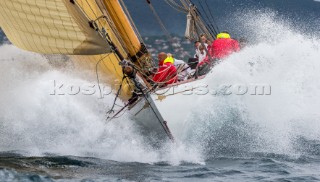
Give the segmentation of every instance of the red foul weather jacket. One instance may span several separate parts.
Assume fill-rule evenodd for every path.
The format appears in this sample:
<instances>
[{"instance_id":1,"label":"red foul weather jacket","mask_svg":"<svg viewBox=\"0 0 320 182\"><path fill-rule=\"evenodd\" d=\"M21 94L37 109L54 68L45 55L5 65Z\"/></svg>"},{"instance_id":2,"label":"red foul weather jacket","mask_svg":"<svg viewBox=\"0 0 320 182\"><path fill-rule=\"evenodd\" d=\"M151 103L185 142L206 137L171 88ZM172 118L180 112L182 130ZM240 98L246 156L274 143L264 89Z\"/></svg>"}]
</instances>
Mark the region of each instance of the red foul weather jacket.
<instances>
[{"instance_id":1,"label":"red foul weather jacket","mask_svg":"<svg viewBox=\"0 0 320 182\"><path fill-rule=\"evenodd\" d=\"M216 39L213 43L210 52L213 57L213 58L220 59L226 58L228 56L234 52L240 51L240 47L238 41L235 40L230 38L222 38L220 39Z\"/></svg>"},{"instance_id":2,"label":"red foul weather jacket","mask_svg":"<svg viewBox=\"0 0 320 182\"><path fill-rule=\"evenodd\" d=\"M158 82L165 82L162 84L171 84L176 82L177 78L177 71L175 66L171 63L165 63L164 65L162 61L159 65L159 68L156 74L154 75L153 80L153 81Z\"/></svg>"}]
</instances>

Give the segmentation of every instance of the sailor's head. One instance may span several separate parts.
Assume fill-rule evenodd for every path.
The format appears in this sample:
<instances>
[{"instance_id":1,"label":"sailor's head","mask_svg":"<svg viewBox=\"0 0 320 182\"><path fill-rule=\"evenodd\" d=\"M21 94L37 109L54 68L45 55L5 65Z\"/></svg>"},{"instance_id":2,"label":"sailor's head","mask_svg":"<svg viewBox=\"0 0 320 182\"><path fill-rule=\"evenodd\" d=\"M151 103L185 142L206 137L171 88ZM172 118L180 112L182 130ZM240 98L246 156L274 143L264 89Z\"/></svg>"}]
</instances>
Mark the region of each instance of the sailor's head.
<instances>
[{"instance_id":1,"label":"sailor's head","mask_svg":"<svg viewBox=\"0 0 320 182\"><path fill-rule=\"evenodd\" d=\"M200 51L203 51L205 48L206 47L200 44L198 48Z\"/></svg>"},{"instance_id":2,"label":"sailor's head","mask_svg":"<svg viewBox=\"0 0 320 182\"><path fill-rule=\"evenodd\" d=\"M209 45L213 44L211 43L213 42L209 40L208 39L206 43Z\"/></svg>"},{"instance_id":3,"label":"sailor's head","mask_svg":"<svg viewBox=\"0 0 320 182\"><path fill-rule=\"evenodd\" d=\"M170 52L169 54L168 52L167 57L164 61L163 63L166 64L167 63L174 64L174 59L172 54Z\"/></svg>"},{"instance_id":4,"label":"sailor's head","mask_svg":"<svg viewBox=\"0 0 320 182\"><path fill-rule=\"evenodd\" d=\"M167 58L167 54L164 52L160 52L158 55L158 59L159 63L162 62Z\"/></svg>"},{"instance_id":5,"label":"sailor's head","mask_svg":"<svg viewBox=\"0 0 320 182\"><path fill-rule=\"evenodd\" d=\"M226 39L231 38L230 34L226 31L224 31L218 34L217 35L217 39Z\"/></svg>"},{"instance_id":6,"label":"sailor's head","mask_svg":"<svg viewBox=\"0 0 320 182\"><path fill-rule=\"evenodd\" d=\"M203 43L207 43L207 41L208 39L206 34L201 34L200 37L201 42Z\"/></svg>"},{"instance_id":7,"label":"sailor's head","mask_svg":"<svg viewBox=\"0 0 320 182\"><path fill-rule=\"evenodd\" d=\"M200 41L196 41L195 40L194 45L197 50L198 48L201 43Z\"/></svg>"}]
</instances>

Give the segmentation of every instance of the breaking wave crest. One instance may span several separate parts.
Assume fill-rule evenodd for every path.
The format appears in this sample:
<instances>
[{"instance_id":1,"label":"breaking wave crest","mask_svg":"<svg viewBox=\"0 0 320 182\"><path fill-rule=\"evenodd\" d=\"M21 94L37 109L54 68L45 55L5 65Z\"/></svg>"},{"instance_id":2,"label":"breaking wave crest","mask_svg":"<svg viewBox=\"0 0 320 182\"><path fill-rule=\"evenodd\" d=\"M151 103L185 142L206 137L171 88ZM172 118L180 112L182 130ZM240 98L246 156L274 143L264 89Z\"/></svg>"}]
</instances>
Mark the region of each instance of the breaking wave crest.
<instances>
[{"instance_id":1,"label":"breaking wave crest","mask_svg":"<svg viewBox=\"0 0 320 182\"><path fill-rule=\"evenodd\" d=\"M50 66L45 58L37 54L22 51L11 45L3 45L0 50L3 54L1 62L1 83L5 86L0 89L1 96L0 127L0 149L3 151L10 151L21 152L25 155L36 156L40 156L50 154L61 155L88 156L119 161L152 163L162 161L168 161L174 164L178 164L181 160L188 161L201 162L200 157L198 159L198 154L191 154L193 149L187 149L182 145L174 148L169 145L165 146L161 152L152 148L148 143L148 139L141 136L133 121L130 119L128 114L124 114L123 116L108 123L106 120L106 112L112 104L116 94L105 95L103 99L99 99L99 94L89 95L80 94L76 95L64 94L66 95L53 95L54 85L54 81L68 85L83 85L87 84L91 85L94 78L80 79L79 73L73 72L67 69L58 71ZM119 101L119 105L124 104ZM185 154L180 156L181 152ZM162 154L166 151L166 155Z\"/></svg>"},{"instance_id":2,"label":"breaking wave crest","mask_svg":"<svg viewBox=\"0 0 320 182\"><path fill-rule=\"evenodd\" d=\"M255 32L254 41L240 52L232 56L214 68L207 78L210 87L214 88L221 84L234 85L266 84L271 86L272 91L271 95L204 95L194 110L189 112L189 118L186 125L181 127L187 132L179 132L177 144L169 144L159 151L152 148L148 143L148 139L139 134L138 130L128 113L110 123L106 123L106 111L113 101L114 93L100 100L98 95L52 96L52 80L58 80L65 83L75 84L84 84L91 83L94 78L87 80L80 77L78 73L74 73L69 70L56 70L50 66L42 56L20 50L10 45L0 47L1 56L0 78L1 84L0 95L0 150L5 151L17 151L22 152L26 155L39 156L50 154L63 155L87 156L119 161L152 163L166 161L173 165L182 162L202 163L208 158L228 155L239 156L254 152L273 153L289 155L296 154L302 154L320 149L315 148L308 150L306 146L301 145L307 141L320 142L320 125L318 108L320 107L319 92L320 84L318 80L320 67L320 40L312 35L306 36L292 30L290 26L279 21L269 14L263 14L251 19L245 16L240 20L247 29Z\"/></svg>"},{"instance_id":3,"label":"breaking wave crest","mask_svg":"<svg viewBox=\"0 0 320 182\"><path fill-rule=\"evenodd\" d=\"M289 24L277 19L274 13L270 14L261 14L250 19L251 15L242 17L241 21L254 38L253 43L249 45L240 52L233 55L213 69L209 76L209 85L213 90L216 85L269 85L272 91L270 95L253 95L249 93L243 95L205 96L202 100L198 101L200 105L191 118L194 122L189 127L194 133L191 138L203 147L212 155L224 155L228 154L236 156L253 152L273 153L289 155L299 155L308 153L319 154L319 145L307 145L308 142L320 144L320 116L318 109L320 105L319 94L320 82L318 82L320 66L320 38L310 35L304 35L293 30Z\"/></svg>"}]
</instances>

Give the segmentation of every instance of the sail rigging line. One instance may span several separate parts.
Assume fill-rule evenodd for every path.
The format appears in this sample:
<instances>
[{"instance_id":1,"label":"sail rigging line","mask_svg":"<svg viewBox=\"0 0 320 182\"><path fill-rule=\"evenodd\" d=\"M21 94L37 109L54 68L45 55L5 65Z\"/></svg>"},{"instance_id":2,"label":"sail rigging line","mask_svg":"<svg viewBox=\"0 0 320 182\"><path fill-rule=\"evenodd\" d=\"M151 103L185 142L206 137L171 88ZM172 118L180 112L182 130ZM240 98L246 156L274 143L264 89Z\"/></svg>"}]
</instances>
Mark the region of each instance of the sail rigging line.
<instances>
[{"instance_id":1,"label":"sail rigging line","mask_svg":"<svg viewBox=\"0 0 320 182\"><path fill-rule=\"evenodd\" d=\"M117 119L123 116L128 109L128 106L131 104L129 102L124 106L115 114L111 117L108 116L107 120L106 118L107 122L109 122L114 119ZM121 112L122 112L122 115L118 116Z\"/></svg>"},{"instance_id":2,"label":"sail rigging line","mask_svg":"<svg viewBox=\"0 0 320 182\"><path fill-rule=\"evenodd\" d=\"M171 141L174 142L174 138L172 134L165 121L162 122L157 113L153 107L153 106L149 100L148 98L150 93L153 89L149 90L148 90L145 92L141 86L141 84L137 82L136 78L131 78L131 79L135 85L138 90L139 90L143 97L150 107L150 108L156 117L160 124ZM123 81L129 77L124 75L126 74L123 73L124 77L123 78L120 86L115 99L114 103L119 95L121 88L122 90ZM137 67L133 64L129 64L135 69ZM117 58L119 62L121 61L120 57L117 56ZM128 106L124 106L121 110L123 110L123 109ZM114 107L113 105L113 107L112 110Z\"/></svg>"},{"instance_id":3,"label":"sail rigging line","mask_svg":"<svg viewBox=\"0 0 320 182\"><path fill-rule=\"evenodd\" d=\"M169 138L170 140L174 142L174 138L171 132L167 126L165 121L164 120L163 124L157 113L154 109L152 104L151 103L148 98L149 94L149 91L145 92L141 86L141 84L135 79L137 78L131 78L131 79L136 87L142 95L143 97L146 101L150 107L150 108L156 117L162 127ZM122 82L118 91L117 95L115 99L116 100L119 95L121 88L122 88L123 80L128 77L123 72L124 78L123 76ZM118 55L117 58L120 63L121 60L120 55L116 54ZM129 64L134 67L135 69L135 65L133 64ZM148 95L148 96L146 95L147 93ZM112 45L112 42L111 43Z\"/></svg>"},{"instance_id":4,"label":"sail rigging line","mask_svg":"<svg viewBox=\"0 0 320 182\"><path fill-rule=\"evenodd\" d=\"M120 63L121 60L122 59L124 59L120 53L117 48L112 41L109 35L108 34L107 32L104 36L105 40L107 41L110 46L113 53L116 54L116 57L119 63ZM114 67L115 71L116 69L116 68L113 62L111 61L110 54L107 55L99 60L99 61L96 65L96 71L98 80L99 82L98 71L97 73L98 65L99 63L105 59L103 58L109 57L109 59L111 63ZM102 99L102 94L100 84L98 84L100 92L100 95ZM123 81L122 82L121 84L118 93L121 90ZM97 31L101 34L102 34L99 29ZM123 79L125 79L124 72L123 74ZM120 58L121 56L121 59ZM118 98L118 95L117 96Z\"/></svg>"},{"instance_id":5,"label":"sail rigging line","mask_svg":"<svg viewBox=\"0 0 320 182\"><path fill-rule=\"evenodd\" d=\"M87 18L89 21L89 23L97 23L95 22L101 18L101 15L100 17L96 14L94 10L88 1L89 0L85 0L86 3L90 9L93 14L95 18L96 19L92 20L90 19L88 14L83 10L79 4L80 3L76 0L71 0L73 4L77 5L77 6L80 10ZM116 35L117 31L114 31L114 30L111 23L110 22L114 23L111 21L110 20L110 15L105 15L103 18L109 23L110 27L113 31L113 32L117 37L120 42L121 40L121 38L120 38ZM99 20L98 22L101 28L102 27L104 26L102 24ZM102 14L103 14L103 11L99 8L101 7L98 7ZM98 31L102 37L103 37L101 32ZM82 1L81 1L82 3L84 2ZM93 26L92 28L94 28ZM96 28L98 28L97 26ZM83 4L82 5L83 7Z\"/></svg>"},{"instance_id":6,"label":"sail rigging line","mask_svg":"<svg viewBox=\"0 0 320 182\"><path fill-rule=\"evenodd\" d=\"M114 34L118 40L124 50L124 51L128 53L129 51L127 46L119 33L115 25L114 25L112 20L109 19L111 18L107 19L108 24L109 22L110 27L112 30Z\"/></svg>"},{"instance_id":7,"label":"sail rigging line","mask_svg":"<svg viewBox=\"0 0 320 182\"><path fill-rule=\"evenodd\" d=\"M156 18L158 23L162 29L166 36L169 41L169 48L170 46L172 50L174 50L173 43L174 45L174 41L171 35L170 34L170 33L165 26L163 22L155 9L151 2L151 0L146 0L152 12Z\"/></svg>"},{"instance_id":8,"label":"sail rigging line","mask_svg":"<svg viewBox=\"0 0 320 182\"><path fill-rule=\"evenodd\" d=\"M120 34L109 13L106 11L107 14L105 14L105 19L109 25L113 33L114 34L121 45L125 52L129 52L128 48ZM100 11L102 11L101 8Z\"/></svg>"},{"instance_id":9,"label":"sail rigging line","mask_svg":"<svg viewBox=\"0 0 320 182\"><path fill-rule=\"evenodd\" d=\"M182 5L178 5L180 4L178 3L174 0L166 0L169 2L174 5L178 8L186 12L187 13L188 12L188 8L186 8Z\"/></svg>"},{"instance_id":10,"label":"sail rigging line","mask_svg":"<svg viewBox=\"0 0 320 182\"><path fill-rule=\"evenodd\" d=\"M209 16L201 2L201 0L199 0L199 3L200 7L202 10L205 16L202 16L202 17L207 25L207 27L211 32L214 36L215 34L216 36L217 32L213 26L212 27L212 23ZM201 17L201 12L198 11L198 12Z\"/></svg>"},{"instance_id":11,"label":"sail rigging line","mask_svg":"<svg viewBox=\"0 0 320 182\"><path fill-rule=\"evenodd\" d=\"M106 114L110 114L114 112L114 108L116 104L116 102L120 94L120 92L122 88L124 80L127 76L126 76L123 74L124 75L122 79L121 83L117 91L116 96L114 100L113 104L110 110L106 112L108 113ZM109 118L108 116L107 121Z\"/></svg>"},{"instance_id":12,"label":"sail rigging line","mask_svg":"<svg viewBox=\"0 0 320 182\"><path fill-rule=\"evenodd\" d=\"M204 17L201 12L197 9L195 9L196 13L201 17L205 20L203 21L206 21ZM207 22L206 24L206 28L209 30L210 34L212 34L212 30L210 26L209 27Z\"/></svg>"},{"instance_id":13,"label":"sail rigging line","mask_svg":"<svg viewBox=\"0 0 320 182\"><path fill-rule=\"evenodd\" d=\"M117 39L121 45L123 50L126 52L129 52L127 47L126 46L126 45L120 34L119 34L117 29L109 14L104 14L103 12L109 13L106 11L102 11L102 10L99 5L98 7L99 9L104 16L103 17L104 20L106 20L110 27L113 33L117 38ZM89 0L85 0L85 1L94 15L95 19L94 20L90 20L89 16L85 12L81 7L76 0L74 0L76 3L78 7L82 12L87 17L90 22L98 22L98 23L103 30L104 28L104 27L100 20L99 22L98 20L102 17L98 17L94 10L88 1ZM98 31L102 37L104 37L102 33L100 31L102 30Z\"/></svg>"},{"instance_id":14,"label":"sail rigging line","mask_svg":"<svg viewBox=\"0 0 320 182\"><path fill-rule=\"evenodd\" d=\"M154 110L153 106L149 100L147 95L144 92L141 87L138 87L138 88L147 104L153 113L164 130L168 137L172 142L174 142L174 138L170 130L167 125L166 121L163 121L163 123L157 114L158 113ZM111 121L113 119L121 117L125 112L123 112L123 110L127 108L130 104L130 102L128 102L125 106L120 109L115 115L106 119L108 122L108 120ZM115 111L111 110L115 107L114 106L113 104L113 108L106 113L108 114L110 114ZM122 115L117 117L117 115L121 113L122 112L124 113ZM114 101L114 103L116 102L117 98L117 96ZM133 79L134 82L137 82L135 81L137 80ZM118 94L120 90L119 88L118 92ZM149 96L148 92L147 93Z\"/></svg>"},{"instance_id":15,"label":"sail rigging line","mask_svg":"<svg viewBox=\"0 0 320 182\"><path fill-rule=\"evenodd\" d=\"M171 141L174 142L174 138L170 130L167 125L166 121L162 121L157 114L157 113L153 107L153 106L149 100L148 97L150 97L149 95L152 90L148 90L145 92L141 86L141 84L135 79L137 78L131 78L136 87L142 95L144 99L150 108L160 124ZM125 79L129 78L123 72L123 76L124 75L120 86L117 93L116 97L114 101L114 104L112 108L108 113L110 114L113 110L116 101L119 96L120 92L121 91L124 79ZM115 116L117 115L128 106L129 106L128 102ZM120 62L121 60L119 56L117 56L118 61ZM134 69L136 68L134 64L131 64L131 67L132 65ZM113 120L116 117L112 117ZM107 120L111 118L109 117L108 117Z\"/></svg>"},{"instance_id":16,"label":"sail rigging line","mask_svg":"<svg viewBox=\"0 0 320 182\"><path fill-rule=\"evenodd\" d=\"M134 32L141 44L141 47L137 47L133 46L133 44L127 32L123 32L127 39L127 40L131 42L128 44L125 43L122 36L119 33L113 21L110 17L110 15L108 11L106 11L102 10L100 6L99 7L102 13L103 12L104 14L108 14L107 21L109 24L114 33L120 42L121 46L126 50L124 51L128 53L128 46L132 46L131 48L136 52L132 57L130 54L127 55L129 59L131 59L132 62L134 62L143 56L147 51L146 46L145 48L144 42L141 35L138 30L124 2L122 0L118 2L120 2L120 7L121 5L124 12L127 16L129 23L131 26ZM142 63L139 61L135 63L138 64L139 64L140 67L143 67ZM121 25L124 30L125 28L122 24L119 25ZM115 7L109 7L113 9Z\"/></svg>"},{"instance_id":17,"label":"sail rigging line","mask_svg":"<svg viewBox=\"0 0 320 182\"><path fill-rule=\"evenodd\" d=\"M100 94L100 99L102 99L103 98L102 93L101 87L100 84L100 80L98 70L98 66L104 59L110 55L110 52L108 55L107 53L104 57L100 58L100 60L96 63L96 67L95 68L97 81Z\"/></svg>"},{"instance_id":18,"label":"sail rigging line","mask_svg":"<svg viewBox=\"0 0 320 182\"><path fill-rule=\"evenodd\" d=\"M176 3L175 1L171 0L165 0L166 3L171 7L177 11L183 13L187 13L188 11L188 10L181 6Z\"/></svg>"},{"instance_id":19,"label":"sail rigging line","mask_svg":"<svg viewBox=\"0 0 320 182\"><path fill-rule=\"evenodd\" d=\"M216 34L215 32L216 32L214 28L210 25L210 19L201 2L198 3L200 3L200 7L205 15L205 16L202 14L194 4L191 0L193 9L194 13L195 12L194 16L195 20L196 21L198 22L199 26L203 26L201 32L202 30L202 34L203 33L211 35L211 37L215 37L216 36L212 36ZM195 18L196 17L198 17L198 19ZM208 33L205 33L206 32Z\"/></svg>"},{"instance_id":20,"label":"sail rigging line","mask_svg":"<svg viewBox=\"0 0 320 182\"><path fill-rule=\"evenodd\" d=\"M214 37L212 36L214 33L213 28L209 26L209 24L205 22L204 21L201 14L195 6L190 0L180 0L180 5L174 0L168 0L168 3L175 3L177 7L178 6L187 10L187 11L191 16L193 20L194 23L192 25L194 28L196 32L192 31L192 33L196 33L198 37L199 33L198 32L204 33L208 35L210 35L210 37ZM192 36L188 39L194 39L194 36Z\"/></svg>"},{"instance_id":21,"label":"sail rigging line","mask_svg":"<svg viewBox=\"0 0 320 182\"><path fill-rule=\"evenodd\" d=\"M152 12L157 20L158 23L165 34L170 42L173 43L172 37L171 36L169 32L165 26L163 22L158 14L155 9L150 0L147 0L147 2Z\"/></svg>"},{"instance_id":22,"label":"sail rigging line","mask_svg":"<svg viewBox=\"0 0 320 182\"><path fill-rule=\"evenodd\" d=\"M140 42L144 43L144 41L139 31L138 32L138 28L136 26L136 24L135 24L131 15L123 0L119 0L129 20L129 21L138 37L138 38L140 41Z\"/></svg>"},{"instance_id":23,"label":"sail rigging line","mask_svg":"<svg viewBox=\"0 0 320 182\"><path fill-rule=\"evenodd\" d=\"M171 6L173 8L178 11L182 11L181 10L186 13L190 11L190 7L193 6L194 3L192 1L186 0L180 0L180 5L174 0L166 0L165 2ZM208 32L213 35L217 33L214 32L217 32L215 27L211 24L213 23L207 23L206 21L206 28L203 28L201 29L202 33L204 32ZM201 23L203 21L195 18L196 16L193 14L194 19L200 24L197 26L195 26L198 30L199 28L198 26L202 26ZM206 14L207 19L205 20L207 21L211 20L210 19L208 15L203 8L203 10ZM195 8L196 12L197 13L201 16L202 16L200 12ZM197 33L197 35L200 35L200 33ZM205 29L209 30L207 31L205 31ZM204 17L203 18L204 20Z\"/></svg>"},{"instance_id":24,"label":"sail rigging line","mask_svg":"<svg viewBox=\"0 0 320 182\"><path fill-rule=\"evenodd\" d=\"M132 81L130 85L130 78L127 76L125 79L126 82L130 89L131 90L133 91L134 89L135 88L131 87ZM137 72L142 73L139 69L135 64L131 64L131 65ZM119 63L119 65L121 61L119 56L116 56L116 58ZM123 73L122 71L123 75L126 75ZM110 60L112 59L110 58L109 58ZM113 63L112 64L115 66Z\"/></svg>"},{"instance_id":25,"label":"sail rigging line","mask_svg":"<svg viewBox=\"0 0 320 182\"><path fill-rule=\"evenodd\" d=\"M129 52L128 49L128 48L125 43L118 30L117 29L117 28L109 13L106 9L103 9L103 6L101 6L105 4L97 0L95 0L98 5L98 7L100 11L105 17L105 19L112 30L114 35L115 35L119 42L122 46L122 50L123 48L125 52ZM103 27L102 24L101 27Z\"/></svg>"},{"instance_id":26,"label":"sail rigging line","mask_svg":"<svg viewBox=\"0 0 320 182\"><path fill-rule=\"evenodd\" d=\"M191 3L189 0L180 0L180 2L187 10L188 8Z\"/></svg>"},{"instance_id":27,"label":"sail rigging line","mask_svg":"<svg viewBox=\"0 0 320 182\"><path fill-rule=\"evenodd\" d=\"M196 26L199 32L212 36L212 34L205 23L202 17L201 11L200 13L199 10L193 5L191 9L191 13L194 18L194 20L197 26Z\"/></svg>"},{"instance_id":28,"label":"sail rigging line","mask_svg":"<svg viewBox=\"0 0 320 182\"><path fill-rule=\"evenodd\" d=\"M127 37L127 38L130 42L132 44L128 45L124 44L121 46L130 46L131 45L131 49L132 48L136 51L134 52L139 52L140 50L133 46L133 43L127 33L125 34ZM121 24L119 25L121 25L124 30L126 28ZM110 8L114 9L114 8L112 5Z\"/></svg>"},{"instance_id":29,"label":"sail rigging line","mask_svg":"<svg viewBox=\"0 0 320 182\"><path fill-rule=\"evenodd\" d=\"M129 77L125 75L125 74L122 69L122 80L117 92L116 96L113 103L112 108L106 113L109 115L112 113L114 112L114 107L117 105L116 102L120 94L120 92L122 89L124 80L126 80L126 81L130 88L131 87L128 80ZM112 49L116 55L116 58L119 63L120 64L122 57L120 53L116 51L118 50L117 49L113 43L110 39L111 38L107 35L106 39L107 38L108 38L107 40L111 47L113 47ZM128 104L126 104L118 113L111 118L112 119L116 118L115 116L119 114L120 112L124 110L124 108L128 106ZM110 56L109 58L110 62L112 63L114 67L116 67L115 66L111 60ZM111 117L108 116L106 120L108 121L110 118Z\"/></svg>"},{"instance_id":30,"label":"sail rigging line","mask_svg":"<svg viewBox=\"0 0 320 182\"><path fill-rule=\"evenodd\" d=\"M215 36L214 36L212 37L216 37L216 36L219 32L219 29L215 27L217 27L217 26L214 20L214 18L210 9L209 9L207 1L205 1L205 6L203 6L201 1L199 1L200 5L200 7L201 5L204 12L208 19L207 25L212 29ZM204 7L207 7L207 11L206 11Z\"/></svg>"},{"instance_id":31,"label":"sail rigging line","mask_svg":"<svg viewBox=\"0 0 320 182\"><path fill-rule=\"evenodd\" d=\"M97 20L99 17L98 16L93 9L88 1L89 0L86 0L86 2L88 6L91 10ZM100 23L102 22L97 22L99 23L102 28L104 26ZM81 8L80 7L80 9L81 9Z\"/></svg>"},{"instance_id":32,"label":"sail rigging line","mask_svg":"<svg viewBox=\"0 0 320 182\"><path fill-rule=\"evenodd\" d=\"M218 33L220 32L218 24L216 22L211 10L207 2L207 0L205 0L206 7L208 8L210 14L213 24L213 25L216 29Z\"/></svg>"},{"instance_id":33,"label":"sail rigging line","mask_svg":"<svg viewBox=\"0 0 320 182\"><path fill-rule=\"evenodd\" d=\"M101 6L98 6L103 15L99 17L93 12L96 17L96 19L91 21L95 22L97 21L99 22L102 33L100 31L100 34L104 35L106 32L102 24L101 25L101 21L98 21L99 19L104 18L108 23L111 29L121 45L125 52L129 52L128 50L128 46L131 45L133 45L127 34L126 35L131 44L126 44L123 39L121 35L119 33L116 26L115 25L108 12L102 9L101 10ZM133 50L135 50L135 52L139 52L134 56L138 56L138 54L143 54L142 49L138 51L137 51L136 47L132 46ZM96 27L96 30L99 31L99 27ZM142 68L142 63L138 62ZM137 29L136 28L135 32L139 33ZM134 25L134 22L131 22L131 25ZM88 5L90 5L87 0L86 1ZM93 8L91 8L91 11L93 11ZM140 38L142 41L142 39L140 34ZM131 58L129 54L128 54L130 58ZM130 14L127 15L130 16ZM111 8L113 8L112 6ZM129 13L128 11L127 13ZM132 21L132 18L131 19ZM138 38L139 40L139 37Z\"/></svg>"}]
</instances>

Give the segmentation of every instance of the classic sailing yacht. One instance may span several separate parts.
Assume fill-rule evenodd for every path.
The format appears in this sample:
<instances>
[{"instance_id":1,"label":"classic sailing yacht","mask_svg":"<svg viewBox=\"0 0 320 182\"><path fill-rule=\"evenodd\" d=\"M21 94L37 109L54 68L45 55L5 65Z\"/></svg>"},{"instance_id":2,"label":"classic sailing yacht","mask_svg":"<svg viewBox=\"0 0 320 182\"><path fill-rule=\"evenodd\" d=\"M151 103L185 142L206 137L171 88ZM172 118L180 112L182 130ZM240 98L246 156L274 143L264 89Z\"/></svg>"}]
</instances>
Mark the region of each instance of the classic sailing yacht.
<instances>
[{"instance_id":1,"label":"classic sailing yacht","mask_svg":"<svg viewBox=\"0 0 320 182\"><path fill-rule=\"evenodd\" d=\"M0 25L8 38L15 46L26 50L43 54L52 54L67 55L76 68L92 70L94 74L98 69L104 73L104 77L109 78L107 82L112 86L112 80L117 79L122 80L121 86L113 89L119 90L117 96L127 103L122 109L110 115L109 120L128 110L142 127L144 132L148 135L174 140L175 134L170 131L170 127L179 127L185 119L185 112L191 109L192 102L198 95L184 94L194 89L196 85L202 85L206 83L205 77L194 78L162 88L152 86L149 77L149 71L153 66L153 62L133 21L122 0L1 0L0 5ZM197 10L189 0L182 0L178 3L174 0L166 0L165 2L175 8L188 14L188 19L186 36L190 38L198 36L199 32L214 35L203 21ZM149 0L147 2L155 14L155 10ZM164 29L163 25L157 15L158 20Z\"/></svg>"}]
</instances>

